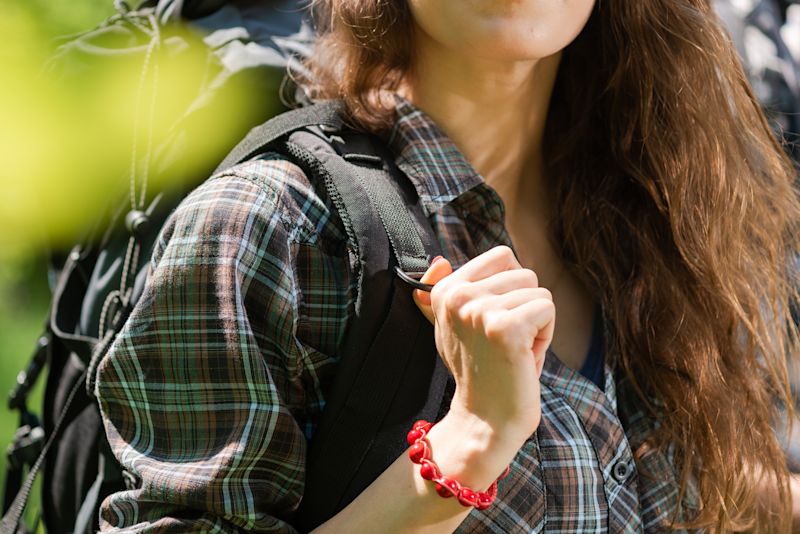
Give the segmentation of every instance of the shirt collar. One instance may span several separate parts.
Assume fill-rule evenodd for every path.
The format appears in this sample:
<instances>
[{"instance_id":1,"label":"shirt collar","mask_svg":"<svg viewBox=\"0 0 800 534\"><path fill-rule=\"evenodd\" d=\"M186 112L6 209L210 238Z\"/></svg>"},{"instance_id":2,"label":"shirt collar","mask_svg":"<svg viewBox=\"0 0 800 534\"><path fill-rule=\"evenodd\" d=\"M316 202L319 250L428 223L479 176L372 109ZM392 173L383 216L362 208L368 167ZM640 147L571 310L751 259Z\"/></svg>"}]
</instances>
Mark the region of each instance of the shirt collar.
<instances>
[{"instance_id":1,"label":"shirt collar","mask_svg":"<svg viewBox=\"0 0 800 534\"><path fill-rule=\"evenodd\" d=\"M409 177L416 189L427 216L431 215L467 191L483 183L483 179L466 159L454 143L435 123L432 118L403 98L397 95L396 121L390 134L389 144L396 157L396 164Z\"/></svg>"}]
</instances>

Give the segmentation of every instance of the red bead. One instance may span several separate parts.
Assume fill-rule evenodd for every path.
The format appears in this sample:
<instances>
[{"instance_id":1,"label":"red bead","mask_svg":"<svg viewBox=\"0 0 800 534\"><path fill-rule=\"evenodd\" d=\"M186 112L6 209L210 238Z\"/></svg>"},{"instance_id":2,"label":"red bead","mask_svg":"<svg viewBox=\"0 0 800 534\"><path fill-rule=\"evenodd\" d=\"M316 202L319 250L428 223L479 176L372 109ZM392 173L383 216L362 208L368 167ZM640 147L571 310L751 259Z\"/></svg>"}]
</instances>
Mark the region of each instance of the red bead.
<instances>
[{"instance_id":1,"label":"red bead","mask_svg":"<svg viewBox=\"0 0 800 534\"><path fill-rule=\"evenodd\" d=\"M441 472L436 464L428 460L421 460L420 474L424 480L432 480L441 476Z\"/></svg>"},{"instance_id":2,"label":"red bead","mask_svg":"<svg viewBox=\"0 0 800 534\"><path fill-rule=\"evenodd\" d=\"M437 493L441 496L447 498L457 495L460 491L461 487L459 483L453 479L446 477L441 477L439 482L436 486Z\"/></svg>"},{"instance_id":3,"label":"red bead","mask_svg":"<svg viewBox=\"0 0 800 534\"><path fill-rule=\"evenodd\" d=\"M472 490L466 487L462 487L458 494L458 502L464 506L469 506L473 507L477 506L478 502L478 494Z\"/></svg>"},{"instance_id":4,"label":"red bead","mask_svg":"<svg viewBox=\"0 0 800 534\"><path fill-rule=\"evenodd\" d=\"M453 497L453 493L447 487L437 483L436 486L436 490L439 495L444 498L448 498Z\"/></svg>"},{"instance_id":5,"label":"red bead","mask_svg":"<svg viewBox=\"0 0 800 534\"><path fill-rule=\"evenodd\" d=\"M431 426L432 428L432 423L430 423L424 420L420 420L416 422L415 422L413 426L412 427L413 430L418 430L423 429L426 431L430 429Z\"/></svg>"},{"instance_id":6,"label":"red bead","mask_svg":"<svg viewBox=\"0 0 800 534\"><path fill-rule=\"evenodd\" d=\"M510 470L510 465L506 467L503 473L503 474L500 475L497 480L500 480L504 478L509 474Z\"/></svg>"},{"instance_id":7,"label":"red bead","mask_svg":"<svg viewBox=\"0 0 800 534\"><path fill-rule=\"evenodd\" d=\"M409 445L412 445L423 437L423 432L418 429L412 429L407 435L407 441Z\"/></svg>"},{"instance_id":8,"label":"red bead","mask_svg":"<svg viewBox=\"0 0 800 534\"><path fill-rule=\"evenodd\" d=\"M425 441L419 441L410 446L408 453L410 458L413 462L418 464L424 459L430 459L430 454L427 445Z\"/></svg>"},{"instance_id":9,"label":"red bead","mask_svg":"<svg viewBox=\"0 0 800 534\"><path fill-rule=\"evenodd\" d=\"M494 500L494 496L487 493L478 493L478 502L475 507L480 510L485 510L493 504Z\"/></svg>"}]
</instances>

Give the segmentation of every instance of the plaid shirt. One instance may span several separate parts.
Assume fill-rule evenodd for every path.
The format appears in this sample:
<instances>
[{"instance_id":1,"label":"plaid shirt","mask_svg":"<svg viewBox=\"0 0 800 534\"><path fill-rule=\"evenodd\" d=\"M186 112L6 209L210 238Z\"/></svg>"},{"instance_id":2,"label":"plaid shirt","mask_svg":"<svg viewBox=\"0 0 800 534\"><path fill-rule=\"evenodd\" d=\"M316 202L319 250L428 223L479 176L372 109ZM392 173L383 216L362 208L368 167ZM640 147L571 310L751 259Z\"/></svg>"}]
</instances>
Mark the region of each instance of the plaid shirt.
<instances>
[{"instance_id":1,"label":"plaid shirt","mask_svg":"<svg viewBox=\"0 0 800 534\"><path fill-rule=\"evenodd\" d=\"M101 506L101 526L105 531L170 532L294 532L290 519L303 494L306 446L325 403L322 393L336 371L340 344L353 311L356 284L344 229L324 191L316 190L299 168L273 153L210 179L189 195L164 226L152 259L152 274L141 299L98 371L97 391L109 440L120 463L141 482L139 488L111 495ZM485 512L471 511L458 532L651 532L667 530L666 522L694 504L686 496L680 504L674 470L668 454L652 453L634 461L633 454L653 426L607 365L604 391L548 354L542 378L542 424L514 458L509 476L500 482L497 502ZM503 203L432 120L406 101L400 101L389 143L399 167L410 177L448 258L456 268L495 245L511 243L504 225Z\"/></svg>"}]
</instances>

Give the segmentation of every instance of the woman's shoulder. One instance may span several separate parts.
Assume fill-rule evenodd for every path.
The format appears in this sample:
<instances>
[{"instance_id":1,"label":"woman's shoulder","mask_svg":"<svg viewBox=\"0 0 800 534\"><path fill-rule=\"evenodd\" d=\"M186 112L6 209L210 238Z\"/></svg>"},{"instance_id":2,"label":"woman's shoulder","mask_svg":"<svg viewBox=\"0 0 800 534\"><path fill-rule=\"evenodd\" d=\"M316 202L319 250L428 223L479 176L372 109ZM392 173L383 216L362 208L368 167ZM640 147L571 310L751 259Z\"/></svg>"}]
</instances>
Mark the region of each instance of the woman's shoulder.
<instances>
[{"instance_id":1,"label":"woman's shoulder","mask_svg":"<svg viewBox=\"0 0 800 534\"><path fill-rule=\"evenodd\" d=\"M354 259L340 219L322 187L316 187L313 178L282 155L269 153L214 175L198 186L181 202L162 229L151 259L151 284L165 301L173 302L200 295L240 293L235 306L243 306L242 316L247 316L258 338L274 343L278 339L288 345L294 344L287 336L294 336L323 355L333 354L341 337L341 328L350 310L355 283L352 275ZM287 321L289 310L294 310L291 320L292 328L275 328L276 324Z\"/></svg>"},{"instance_id":2,"label":"woman's shoulder","mask_svg":"<svg viewBox=\"0 0 800 534\"><path fill-rule=\"evenodd\" d=\"M211 189L231 189L235 196L237 191L246 192L259 198L260 202L249 205L253 209L258 209L257 217L271 216L279 220L291 235L291 240L314 243L320 240L342 240L346 235L324 187L318 187L313 178L309 176L296 164L280 153L270 152L252 160L237 165L210 178L200 188Z\"/></svg>"},{"instance_id":3,"label":"woman's shoulder","mask_svg":"<svg viewBox=\"0 0 800 534\"><path fill-rule=\"evenodd\" d=\"M180 204L173 215L173 222L196 233L219 233L221 228L239 227L274 227L278 224L291 242L340 248L346 245L346 234L338 215L324 188L319 186L297 165L279 153L271 152L213 175L194 189ZM168 240L169 234L162 237Z\"/></svg>"}]
</instances>

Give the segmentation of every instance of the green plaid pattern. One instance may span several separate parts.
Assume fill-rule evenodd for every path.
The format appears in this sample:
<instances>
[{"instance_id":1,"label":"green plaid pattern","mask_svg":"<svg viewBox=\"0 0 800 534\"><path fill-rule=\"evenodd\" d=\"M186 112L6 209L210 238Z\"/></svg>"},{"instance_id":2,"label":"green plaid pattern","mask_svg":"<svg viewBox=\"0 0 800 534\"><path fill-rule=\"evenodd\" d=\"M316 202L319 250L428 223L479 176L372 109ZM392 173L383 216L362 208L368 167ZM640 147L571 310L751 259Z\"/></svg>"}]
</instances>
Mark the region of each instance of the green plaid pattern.
<instances>
[{"instance_id":1,"label":"green plaid pattern","mask_svg":"<svg viewBox=\"0 0 800 534\"><path fill-rule=\"evenodd\" d=\"M295 532L290 520L303 495L306 447L325 405L324 394L335 373L344 333L352 317L356 286L344 229L328 197L298 167L271 153L212 178L192 192L170 217L153 252L151 277L136 308L98 370L97 392L109 441L122 466L140 481L139 488L114 494L101 505L101 527L110 532ZM485 512L472 511L458 532L666 532L668 522L693 502L679 503L674 471L669 457L655 452L634 461L633 452L653 428L623 384L616 384L613 370L607 367L605 393L549 353L542 378L542 423L513 460L510 475L500 482L497 503ZM399 100L396 125L387 140L399 166L413 182L447 257L457 267L499 243L509 245L501 199L477 174L446 135L426 115L407 102Z\"/></svg>"}]
</instances>

